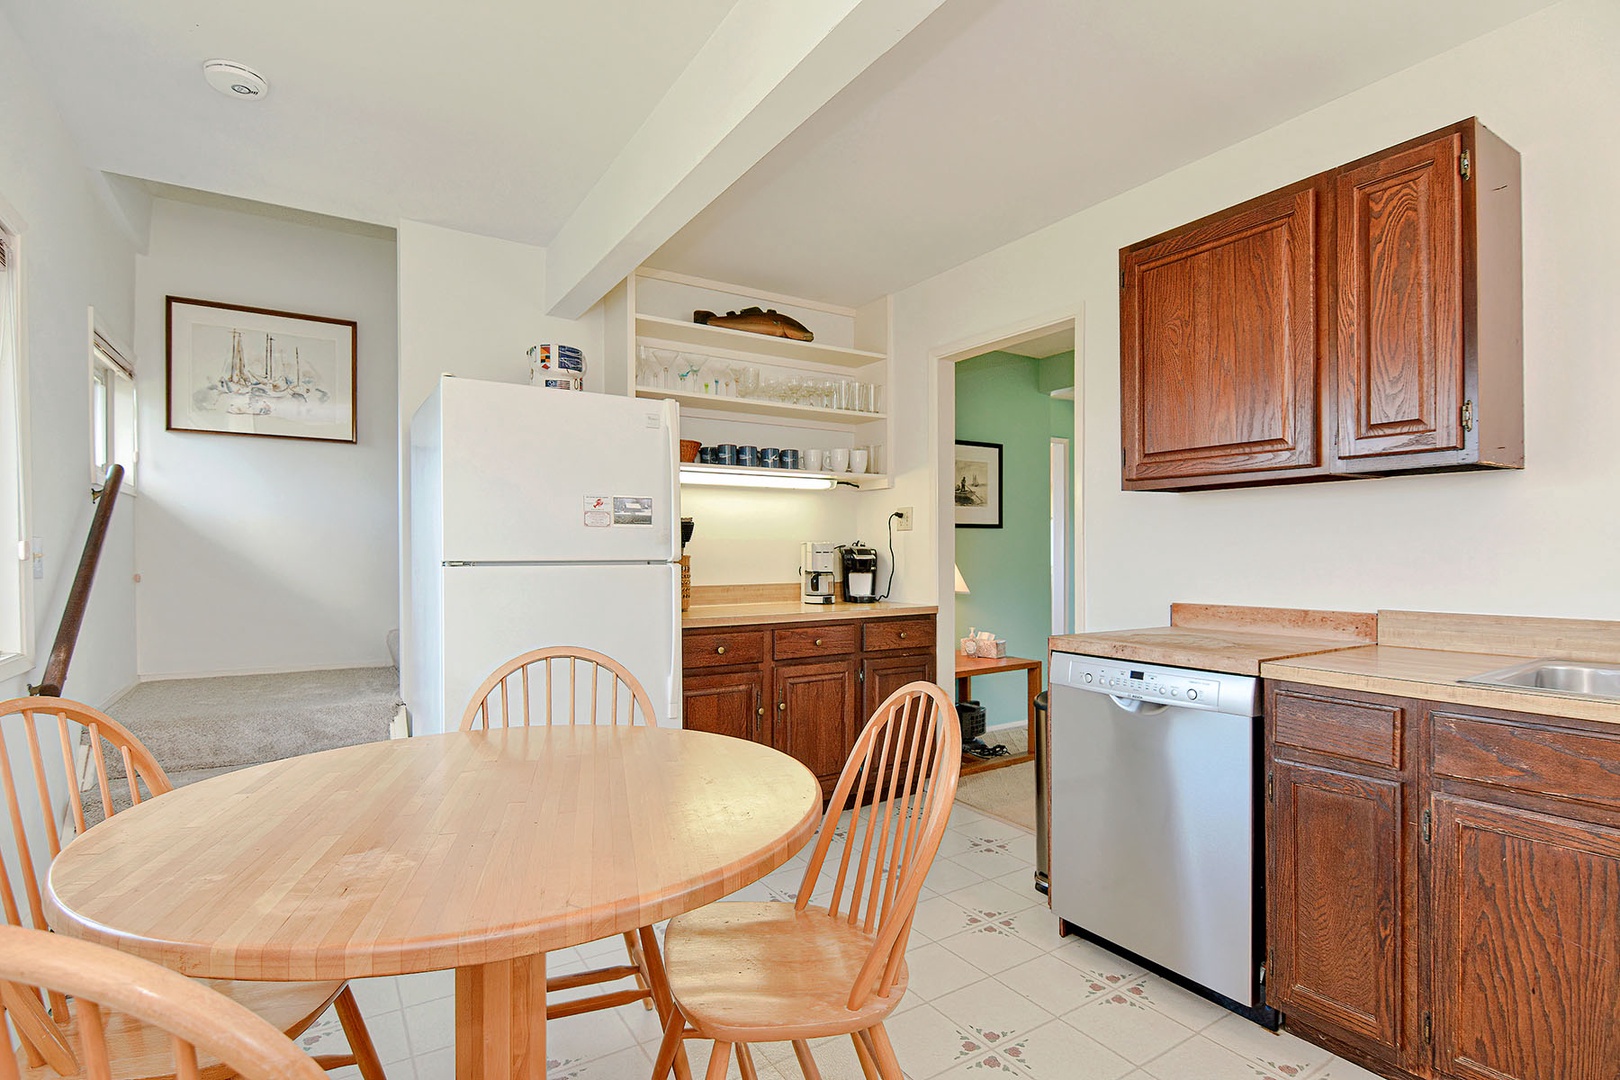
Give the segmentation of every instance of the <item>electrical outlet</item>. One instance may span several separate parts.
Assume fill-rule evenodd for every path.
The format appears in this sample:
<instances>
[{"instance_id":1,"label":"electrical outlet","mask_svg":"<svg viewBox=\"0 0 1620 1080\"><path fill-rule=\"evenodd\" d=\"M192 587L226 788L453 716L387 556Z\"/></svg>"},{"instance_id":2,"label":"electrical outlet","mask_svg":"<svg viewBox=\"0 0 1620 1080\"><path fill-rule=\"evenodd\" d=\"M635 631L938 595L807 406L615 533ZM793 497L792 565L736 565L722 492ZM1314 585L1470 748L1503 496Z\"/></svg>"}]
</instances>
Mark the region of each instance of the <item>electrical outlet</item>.
<instances>
[{"instance_id":1,"label":"electrical outlet","mask_svg":"<svg viewBox=\"0 0 1620 1080\"><path fill-rule=\"evenodd\" d=\"M896 520L895 525L896 531L911 531L913 527L912 514L914 510L910 507L901 507L896 512Z\"/></svg>"}]
</instances>

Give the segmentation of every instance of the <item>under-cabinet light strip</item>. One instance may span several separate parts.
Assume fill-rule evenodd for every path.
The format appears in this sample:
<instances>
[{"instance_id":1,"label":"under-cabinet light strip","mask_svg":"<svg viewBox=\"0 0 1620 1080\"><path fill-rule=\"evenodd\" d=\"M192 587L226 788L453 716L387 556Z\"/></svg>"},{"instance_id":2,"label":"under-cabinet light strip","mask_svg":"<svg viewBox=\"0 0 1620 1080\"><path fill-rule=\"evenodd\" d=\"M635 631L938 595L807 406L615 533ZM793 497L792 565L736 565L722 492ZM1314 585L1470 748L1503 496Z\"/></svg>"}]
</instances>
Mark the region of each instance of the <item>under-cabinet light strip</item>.
<instances>
[{"instance_id":1,"label":"under-cabinet light strip","mask_svg":"<svg viewBox=\"0 0 1620 1080\"><path fill-rule=\"evenodd\" d=\"M681 482L686 484L807 490L831 490L838 482L831 477L794 475L791 470L785 470L779 475L767 472L743 471L722 471L710 467L699 470L682 468L680 472Z\"/></svg>"}]
</instances>

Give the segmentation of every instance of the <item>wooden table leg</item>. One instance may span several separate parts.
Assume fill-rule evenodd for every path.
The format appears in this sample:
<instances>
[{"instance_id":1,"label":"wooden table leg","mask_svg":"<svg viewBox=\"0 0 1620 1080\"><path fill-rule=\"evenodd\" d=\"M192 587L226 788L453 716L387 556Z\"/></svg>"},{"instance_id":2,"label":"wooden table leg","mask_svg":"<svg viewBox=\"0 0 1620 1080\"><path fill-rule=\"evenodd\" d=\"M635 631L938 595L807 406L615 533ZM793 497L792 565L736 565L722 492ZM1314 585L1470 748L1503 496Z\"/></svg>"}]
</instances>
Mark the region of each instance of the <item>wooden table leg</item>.
<instances>
[{"instance_id":1,"label":"wooden table leg","mask_svg":"<svg viewBox=\"0 0 1620 1080\"><path fill-rule=\"evenodd\" d=\"M545 954L537 955L456 970L456 1080L546 1080L547 1067L545 1028Z\"/></svg>"},{"instance_id":2,"label":"wooden table leg","mask_svg":"<svg viewBox=\"0 0 1620 1080\"><path fill-rule=\"evenodd\" d=\"M1026 753L1033 754L1036 744L1036 728L1037 722L1036 699L1041 691L1041 670L1038 666L1028 669L1028 705Z\"/></svg>"},{"instance_id":3,"label":"wooden table leg","mask_svg":"<svg viewBox=\"0 0 1620 1080\"><path fill-rule=\"evenodd\" d=\"M957 692L957 703L971 699L971 676L958 676L956 680Z\"/></svg>"}]
</instances>

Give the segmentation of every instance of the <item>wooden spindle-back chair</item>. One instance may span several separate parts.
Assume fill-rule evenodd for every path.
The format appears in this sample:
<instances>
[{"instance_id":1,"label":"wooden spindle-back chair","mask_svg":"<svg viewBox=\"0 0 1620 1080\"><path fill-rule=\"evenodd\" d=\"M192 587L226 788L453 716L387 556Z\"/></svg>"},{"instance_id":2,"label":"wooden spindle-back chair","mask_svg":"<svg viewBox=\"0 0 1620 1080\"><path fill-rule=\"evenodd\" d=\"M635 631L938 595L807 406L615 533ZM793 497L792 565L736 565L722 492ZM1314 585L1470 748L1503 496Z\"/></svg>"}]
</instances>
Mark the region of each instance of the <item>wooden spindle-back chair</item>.
<instances>
[{"instance_id":1,"label":"wooden spindle-back chair","mask_svg":"<svg viewBox=\"0 0 1620 1080\"><path fill-rule=\"evenodd\" d=\"M474 693L462 716L462 731L506 727L592 725L654 726L656 721L649 696L638 680L621 663L602 653L575 645L534 649L499 665ZM546 1004L548 1019L613 1008L640 1001L649 1009L657 1009L662 1021L673 1013L656 936L651 926L623 934L628 963L547 977L547 994L634 978L636 987ZM689 1078L689 1066L683 1054L674 1064L680 1080Z\"/></svg>"},{"instance_id":2,"label":"wooden spindle-back chair","mask_svg":"<svg viewBox=\"0 0 1620 1080\"><path fill-rule=\"evenodd\" d=\"M35 1000L27 988L44 987L53 998L73 998L86 1080L111 1080L120 1074L117 1046L137 1030L165 1073L190 1080L206 1076L240 1077L244 1080L323 1080L322 1069L271 1024L235 1002L190 979L150 962L90 943L23 927L0 926L0 1030L9 1018L18 1032L41 1040L51 1033L37 1031L38 1015L27 1005ZM0 1053L0 1080L19 1080L24 1072L15 1056Z\"/></svg>"},{"instance_id":3,"label":"wooden spindle-back chair","mask_svg":"<svg viewBox=\"0 0 1620 1080\"><path fill-rule=\"evenodd\" d=\"M665 960L678 1015L667 1023L652 1080L663 1080L685 1037L713 1039L708 1080L723 1080L734 1046L744 1080L755 1080L748 1043L791 1041L807 1080L819 1080L808 1039L849 1034L868 1079L902 1080L901 1070L882 1022L900 1001L906 985L904 954L918 897L946 829L961 766L960 726L953 703L937 685L919 682L902 687L880 705L858 739L831 798L795 903L723 901L673 919L665 933ZM832 878L824 900L814 900L824 873Z\"/></svg>"},{"instance_id":4,"label":"wooden spindle-back chair","mask_svg":"<svg viewBox=\"0 0 1620 1080\"><path fill-rule=\"evenodd\" d=\"M94 803L88 815L79 777L92 771L102 818L112 818L126 795L133 806L172 791L173 784L147 748L124 726L98 710L62 697L29 697L0 702L0 775L11 844L0 844L0 903L7 925L47 930L41 885L45 869L66 842L95 824ZM365 1080L386 1080L352 993L344 982L282 983L200 980L208 989L225 995L293 1038L303 1032L334 1004L353 1053L346 1055L323 1055L312 1059L322 1069L357 1064ZM6 1003L14 1019L32 1013L37 1038L23 1038L28 1077L76 1076L91 1064L78 1056L91 1050L81 1044L78 1012L59 994L9 993ZM150 1048L139 1029L125 1024L108 1032L107 1049L115 1077L156 1077ZM113 777L107 758L109 751L123 763L123 777Z\"/></svg>"},{"instance_id":5,"label":"wooden spindle-back chair","mask_svg":"<svg viewBox=\"0 0 1620 1080\"><path fill-rule=\"evenodd\" d=\"M604 654L580 647L564 646L532 650L502 664L476 690L461 720L461 730L560 724L652 724L656 722L649 696L639 682L618 662Z\"/></svg>"}]
</instances>

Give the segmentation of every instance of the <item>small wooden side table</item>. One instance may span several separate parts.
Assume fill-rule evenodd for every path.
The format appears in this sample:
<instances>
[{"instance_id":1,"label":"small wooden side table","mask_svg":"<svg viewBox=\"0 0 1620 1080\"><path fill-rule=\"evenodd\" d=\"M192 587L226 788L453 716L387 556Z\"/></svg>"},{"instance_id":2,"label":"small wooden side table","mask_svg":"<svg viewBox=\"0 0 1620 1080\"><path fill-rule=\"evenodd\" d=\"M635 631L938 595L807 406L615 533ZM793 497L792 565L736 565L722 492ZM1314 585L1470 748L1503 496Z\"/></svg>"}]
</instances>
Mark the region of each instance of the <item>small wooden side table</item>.
<instances>
[{"instance_id":1,"label":"small wooden side table","mask_svg":"<svg viewBox=\"0 0 1620 1080\"><path fill-rule=\"evenodd\" d=\"M1036 716L1035 700L1042 688L1042 661L1010 656L995 658L971 657L959 652L955 656L955 672L958 701L971 699L971 681L977 676L1026 670L1028 683L1027 743L1026 753L991 759L983 759L964 753L964 762L961 771L962 775L1023 763L1034 759Z\"/></svg>"}]
</instances>

